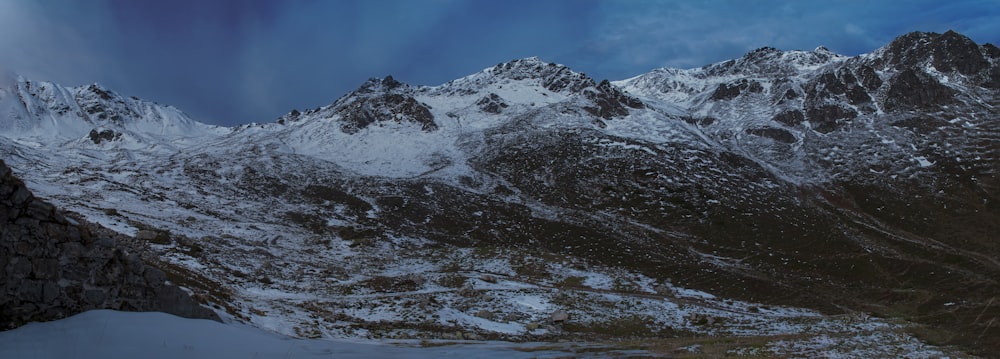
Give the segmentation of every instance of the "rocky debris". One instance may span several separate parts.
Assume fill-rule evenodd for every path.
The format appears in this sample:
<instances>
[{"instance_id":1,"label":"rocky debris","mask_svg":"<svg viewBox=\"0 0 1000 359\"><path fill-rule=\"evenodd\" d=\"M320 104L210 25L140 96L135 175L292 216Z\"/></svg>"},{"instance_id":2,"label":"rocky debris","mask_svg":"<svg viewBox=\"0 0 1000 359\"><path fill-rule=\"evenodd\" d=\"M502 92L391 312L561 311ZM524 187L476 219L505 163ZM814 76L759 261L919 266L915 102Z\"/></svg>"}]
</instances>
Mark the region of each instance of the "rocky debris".
<instances>
[{"instance_id":1,"label":"rocky debris","mask_svg":"<svg viewBox=\"0 0 1000 359\"><path fill-rule=\"evenodd\" d=\"M88 138L95 144L101 144L102 142L118 140L122 135L122 134L109 129L106 129L98 131L97 129L92 129L89 133Z\"/></svg>"},{"instance_id":2,"label":"rocky debris","mask_svg":"<svg viewBox=\"0 0 1000 359\"><path fill-rule=\"evenodd\" d=\"M20 180L13 176L12 170L0 160L0 239L0 329L14 328L28 322L59 319L90 309L107 309L141 311L161 311L185 317L220 320L214 312L199 305L181 288L166 283L167 276L163 271L145 264L138 256L120 248L116 241L95 236L90 230L65 216L49 203L36 199Z\"/></svg>"}]
</instances>

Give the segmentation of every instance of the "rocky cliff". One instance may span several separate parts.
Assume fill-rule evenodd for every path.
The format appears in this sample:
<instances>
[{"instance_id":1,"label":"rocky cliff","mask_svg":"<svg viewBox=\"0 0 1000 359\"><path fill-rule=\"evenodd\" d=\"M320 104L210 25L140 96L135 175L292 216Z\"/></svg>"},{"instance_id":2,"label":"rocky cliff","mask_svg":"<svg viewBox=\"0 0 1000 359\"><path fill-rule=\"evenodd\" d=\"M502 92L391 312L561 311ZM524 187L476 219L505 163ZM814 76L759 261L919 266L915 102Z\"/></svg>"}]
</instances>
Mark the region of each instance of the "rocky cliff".
<instances>
[{"instance_id":1,"label":"rocky cliff","mask_svg":"<svg viewBox=\"0 0 1000 359\"><path fill-rule=\"evenodd\" d=\"M0 160L0 271L0 328L12 328L31 321L54 320L92 309L109 309L135 311L160 311L185 317L219 319L214 312L199 305L182 289L167 282L167 273L144 263L136 254L130 254L113 238L97 235L88 228L65 216L51 204L35 198L4 162Z\"/></svg>"}]
</instances>

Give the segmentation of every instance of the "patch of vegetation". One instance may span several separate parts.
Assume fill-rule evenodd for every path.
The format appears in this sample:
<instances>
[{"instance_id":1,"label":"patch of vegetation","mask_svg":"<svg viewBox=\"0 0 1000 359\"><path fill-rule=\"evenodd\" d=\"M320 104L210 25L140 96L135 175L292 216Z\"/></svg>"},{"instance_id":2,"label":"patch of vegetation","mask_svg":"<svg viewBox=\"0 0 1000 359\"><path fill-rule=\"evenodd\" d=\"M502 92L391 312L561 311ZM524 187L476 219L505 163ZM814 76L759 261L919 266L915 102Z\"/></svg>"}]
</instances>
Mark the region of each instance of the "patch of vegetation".
<instances>
[{"instance_id":1,"label":"patch of vegetation","mask_svg":"<svg viewBox=\"0 0 1000 359\"><path fill-rule=\"evenodd\" d=\"M538 260L530 259L532 260L519 260L519 258L512 258L511 263L511 267L518 276L526 278L537 279L546 279L552 276L551 275L545 262Z\"/></svg>"},{"instance_id":2,"label":"patch of vegetation","mask_svg":"<svg viewBox=\"0 0 1000 359\"><path fill-rule=\"evenodd\" d=\"M577 276L568 276L560 281L557 285L557 287L564 288L577 288L584 287L584 282L587 277Z\"/></svg>"},{"instance_id":3,"label":"patch of vegetation","mask_svg":"<svg viewBox=\"0 0 1000 359\"><path fill-rule=\"evenodd\" d=\"M413 291L419 288L421 286L412 278L406 277L375 276L367 280L361 282L360 284L374 291L383 293L406 292Z\"/></svg>"},{"instance_id":4,"label":"patch of vegetation","mask_svg":"<svg viewBox=\"0 0 1000 359\"><path fill-rule=\"evenodd\" d=\"M456 273L448 273L443 276L438 280L438 284L445 287L450 288L459 288L463 287L466 283L468 278L460 274Z\"/></svg>"},{"instance_id":5,"label":"patch of vegetation","mask_svg":"<svg viewBox=\"0 0 1000 359\"><path fill-rule=\"evenodd\" d=\"M296 212L286 212L283 217L290 222L296 224L317 234L321 234L328 233L330 230L326 224L326 220L318 216L311 214Z\"/></svg>"},{"instance_id":6,"label":"patch of vegetation","mask_svg":"<svg viewBox=\"0 0 1000 359\"><path fill-rule=\"evenodd\" d=\"M338 235L343 239L352 242L350 247L367 246L374 244L376 240L379 236L379 232L375 229L358 227L345 227L338 230Z\"/></svg>"},{"instance_id":7,"label":"patch of vegetation","mask_svg":"<svg viewBox=\"0 0 1000 359\"><path fill-rule=\"evenodd\" d=\"M654 320L650 316L636 315L632 315L627 317L617 318L602 322L581 323L577 322L568 322L563 325L563 330L570 332L585 333L590 333L598 335L618 338L660 336L665 329L668 333L670 328L658 329Z\"/></svg>"}]
</instances>

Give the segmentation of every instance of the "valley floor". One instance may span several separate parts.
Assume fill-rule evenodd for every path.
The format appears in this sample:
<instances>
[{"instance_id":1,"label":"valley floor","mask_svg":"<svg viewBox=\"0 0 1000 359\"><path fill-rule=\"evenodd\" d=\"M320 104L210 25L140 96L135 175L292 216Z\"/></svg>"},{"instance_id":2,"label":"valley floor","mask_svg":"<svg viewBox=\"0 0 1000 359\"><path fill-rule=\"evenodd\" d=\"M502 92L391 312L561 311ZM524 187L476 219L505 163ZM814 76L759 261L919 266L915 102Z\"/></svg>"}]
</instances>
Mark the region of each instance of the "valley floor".
<instances>
[{"instance_id":1,"label":"valley floor","mask_svg":"<svg viewBox=\"0 0 1000 359\"><path fill-rule=\"evenodd\" d=\"M136 313L96 310L53 322L32 323L20 328L0 333L0 357L5 358L219 358L313 358L320 357L353 358L499 357L510 358L599 357L789 357L860 358L864 357L947 358L953 355L900 337L872 337L862 333L852 338L848 335L840 337L806 334L759 336L685 338L634 341L586 343L570 342L546 343L539 342L519 343L495 341L387 340L379 341L351 339L294 339L242 324L223 324L206 320L185 319L161 313ZM880 340L896 340L888 344Z\"/></svg>"}]
</instances>

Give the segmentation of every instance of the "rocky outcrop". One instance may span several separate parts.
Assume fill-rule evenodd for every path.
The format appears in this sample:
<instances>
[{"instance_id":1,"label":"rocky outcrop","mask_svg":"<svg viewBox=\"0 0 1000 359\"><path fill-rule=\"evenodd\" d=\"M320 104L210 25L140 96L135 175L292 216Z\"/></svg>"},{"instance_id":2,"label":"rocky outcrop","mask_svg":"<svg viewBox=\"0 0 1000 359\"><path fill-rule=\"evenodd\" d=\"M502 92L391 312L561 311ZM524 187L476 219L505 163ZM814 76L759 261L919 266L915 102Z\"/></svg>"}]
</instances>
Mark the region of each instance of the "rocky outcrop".
<instances>
[{"instance_id":1,"label":"rocky outcrop","mask_svg":"<svg viewBox=\"0 0 1000 359\"><path fill-rule=\"evenodd\" d=\"M806 114L808 119L812 125L813 130L820 133L829 133L842 127L851 120L857 117L857 113L855 110L837 105L825 105L807 109Z\"/></svg>"},{"instance_id":2,"label":"rocky outcrop","mask_svg":"<svg viewBox=\"0 0 1000 359\"><path fill-rule=\"evenodd\" d=\"M896 39L885 48L884 55L884 61L887 65L902 69L913 68L925 62L929 59L931 64L937 71L946 72L956 71L964 75L973 75L989 67L990 63L986 59L980 46L967 37L953 31L949 31L944 34L917 32L907 34Z\"/></svg>"},{"instance_id":3,"label":"rocky outcrop","mask_svg":"<svg viewBox=\"0 0 1000 359\"><path fill-rule=\"evenodd\" d=\"M638 99L623 92L606 80L603 80L591 90L585 91L585 96L593 102L594 106L584 106L583 109L592 115L598 117L605 119L610 119L616 117L623 117L629 114L629 108L636 109L642 109L646 106Z\"/></svg>"},{"instance_id":4,"label":"rocky outcrop","mask_svg":"<svg viewBox=\"0 0 1000 359\"><path fill-rule=\"evenodd\" d=\"M724 83L719 85L713 93L710 99L715 100L730 100L735 98L744 92L755 93L760 93L764 90L762 86L759 82L745 79L740 80L728 84Z\"/></svg>"},{"instance_id":5,"label":"rocky outcrop","mask_svg":"<svg viewBox=\"0 0 1000 359\"><path fill-rule=\"evenodd\" d=\"M485 96L478 101L476 103L483 112L497 114L501 113L503 109L509 106L500 96L494 93L491 93L487 96Z\"/></svg>"},{"instance_id":6,"label":"rocky outcrop","mask_svg":"<svg viewBox=\"0 0 1000 359\"><path fill-rule=\"evenodd\" d=\"M645 108L645 104L638 99L624 92L606 80L598 82L584 74L575 72L565 66L552 63L546 63L536 58L526 58L496 65L489 71L494 78L515 80L536 79L540 80L540 85L550 91L570 94L581 93L593 105L583 106L583 110L593 116L607 120L618 117L623 117L629 114L629 108L636 109Z\"/></svg>"},{"instance_id":7,"label":"rocky outcrop","mask_svg":"<svg viewBox=\"0 0 1000 359\"><path fill-rule=\"evenodd\" d=\"M113 141L117 140L121 138L122 134L108 129L103 129L99 131L96 129L92 129L88 135L90 140L95 144L100 144L103 142Z\"/></svg>"},{"instance_id":8,"label":"rocky outcrop","mask_svg":"<svg viewBox=\"0 0 1000 359\"><path fill-rule=\"evenodd\" d=\"M887 93L884 107L889 111L921 110L930 111L954 102L954 91L923 72L907 69L894 78Z\"/></svg>"},{"instance_id":9,"label":"rocky outcrop","mask_svg":"<svg viewBox=\"0 0 1000 359\"><path fill-rule=\"evenodd\" d=\"M108 309L138 311L160 311L185 317L219 319L214 312L199 305L181 288L167 283L167 275L162 271L146 264L136 255L122 249L114 239L93 234L88 228L65 216L49 203L36 199L20 180L13 176L12 170L0 160L0 272L0 329L13 328L31 321L41 321L58 319L91 309Z\"/></svg>"},{"instance_id":10,"label":"rocky outcrop","mask_svg":"<svg viewBox=\"0 0 1000 359\"><path fill-rule=\"evenodd\" d=\"M775 141L788 144L796 142L796 137L790 132L784 129L768 127L756 128L746 129L746 133L757 136L769 138Z\"/></svg>"},{"instance_id":11,"label":"rocky outcrop","mask_svg":"<svg viewBox=\"0 0 1000 359\"><path fill-rule=\"evenodd\" d=\"M335 105L335 112L342 116L343 122L341 128L344 133L355 133L373 124L386 121L394 121L400 123L408 122L420 125L423 131L435 131L438 127L430 110L427 105L417 100L406 91L410 87L388 76L383 79L371 79L354 92L338 101Z\"/></svg>"}]
</instances>

